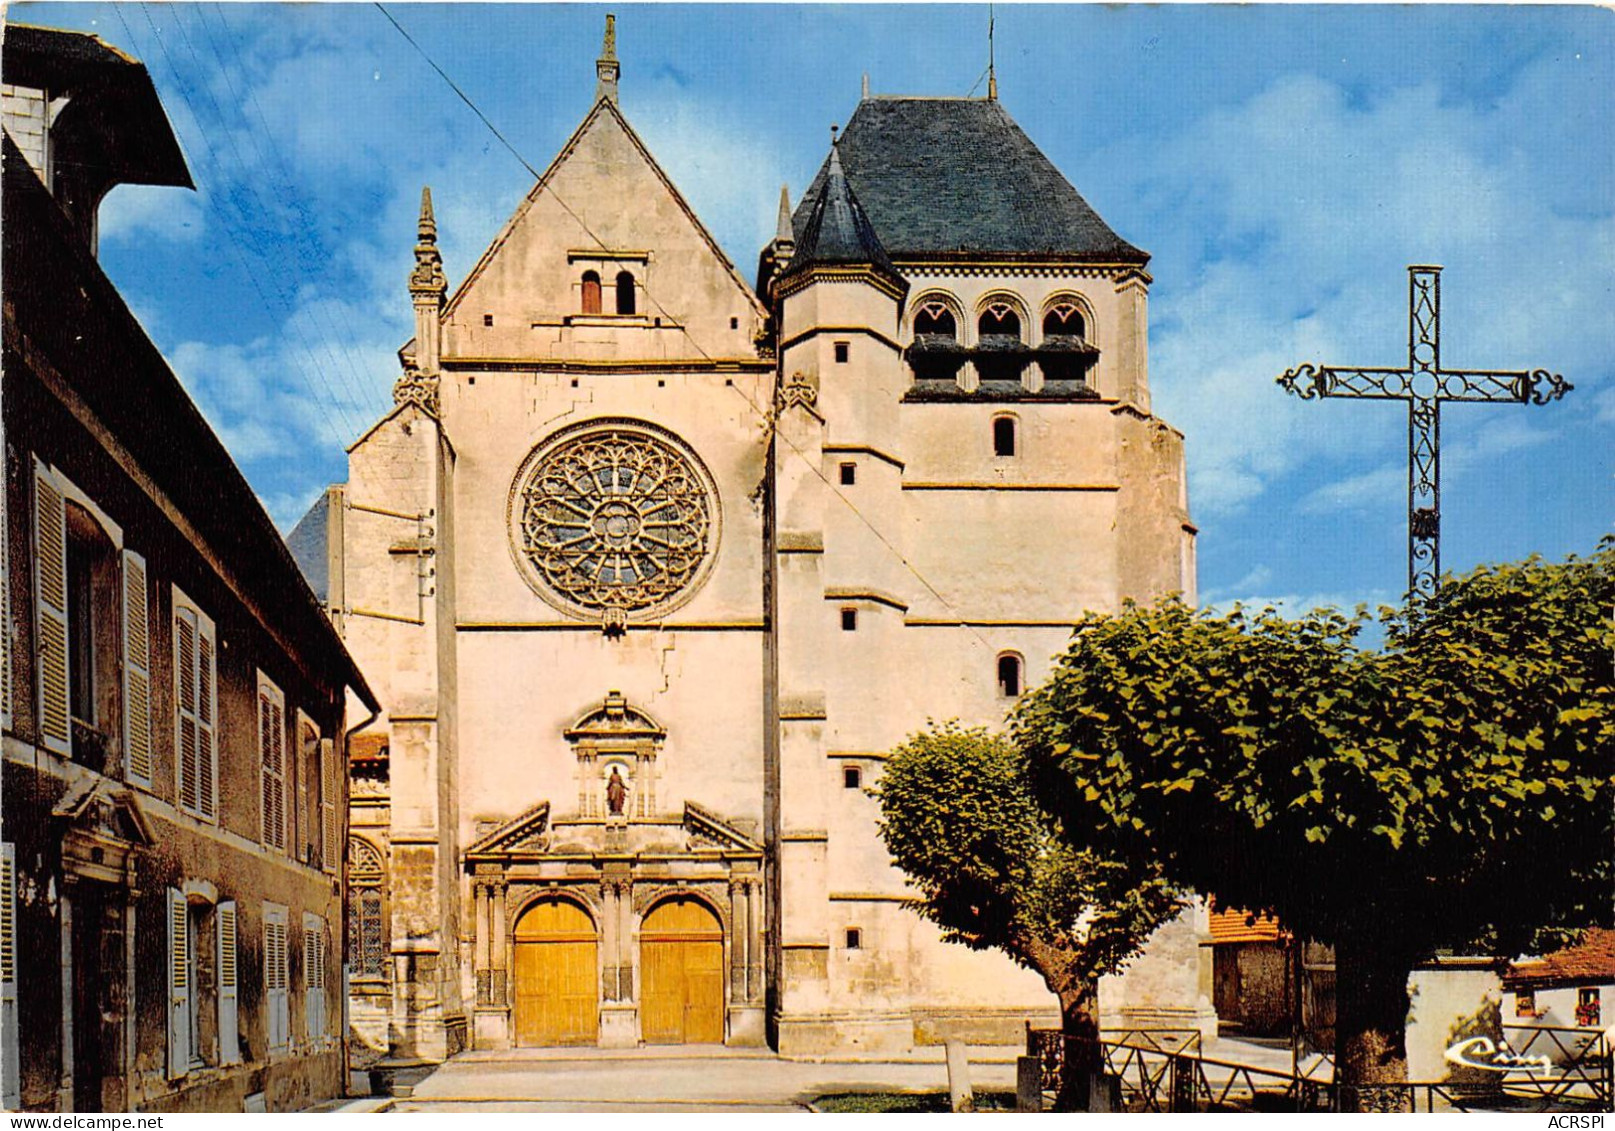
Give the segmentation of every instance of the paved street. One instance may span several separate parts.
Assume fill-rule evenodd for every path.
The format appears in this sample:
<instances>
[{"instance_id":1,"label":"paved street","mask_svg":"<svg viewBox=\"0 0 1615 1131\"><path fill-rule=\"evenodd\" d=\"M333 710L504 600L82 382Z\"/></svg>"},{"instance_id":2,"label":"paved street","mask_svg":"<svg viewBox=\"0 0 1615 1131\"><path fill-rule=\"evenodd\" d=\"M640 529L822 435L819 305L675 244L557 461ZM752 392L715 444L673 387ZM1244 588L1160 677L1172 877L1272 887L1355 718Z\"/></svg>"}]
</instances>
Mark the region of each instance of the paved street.
<instances>
[{"instance_id":1,"label":"paved street","mask_svg":"<svg viewBox=\"0 0 1615 1131\"><path fill-rule=\"evenodd\" d=\"M560 1049L465 1053L415 1085L413 1095L396 1103L394 1110L406 1112L609 1112L613 1111L768 1112L804 1111L813 1097L840 1092L897 1091L908 1092L947 1091L946 1069L939 1056L935 1061L809 1063L783 1060L767 1052L716 1047L695 1052L688 1048L618 1050ZM1014 1091L1014 1050L974 1050L998 1062L971 1064L972 1085L978 1090Z\"/></svg>"}]
</instances>

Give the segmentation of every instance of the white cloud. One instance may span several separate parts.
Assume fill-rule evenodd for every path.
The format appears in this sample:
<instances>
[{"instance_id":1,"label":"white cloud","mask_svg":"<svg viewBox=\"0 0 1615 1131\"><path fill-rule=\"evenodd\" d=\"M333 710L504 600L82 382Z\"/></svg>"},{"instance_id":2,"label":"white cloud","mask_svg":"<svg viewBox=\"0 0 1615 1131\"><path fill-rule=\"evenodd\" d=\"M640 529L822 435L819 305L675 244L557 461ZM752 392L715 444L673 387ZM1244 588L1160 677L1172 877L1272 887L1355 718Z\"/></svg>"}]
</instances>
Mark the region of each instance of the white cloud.
<instances>
[{"instance_id":1,"label":"white cloud","mask_svg":"<svg viewBox=\"0 0 1615 1131\"><path fill-rule=\"evenodd\" d=\"M202 236L206 226L203 208L195 192L175 187L127 184L118 186L105 197L98 214L97 227L99 240L104 243L148 241L163 243L194 242Z\"/></svg>"}]
</instances>

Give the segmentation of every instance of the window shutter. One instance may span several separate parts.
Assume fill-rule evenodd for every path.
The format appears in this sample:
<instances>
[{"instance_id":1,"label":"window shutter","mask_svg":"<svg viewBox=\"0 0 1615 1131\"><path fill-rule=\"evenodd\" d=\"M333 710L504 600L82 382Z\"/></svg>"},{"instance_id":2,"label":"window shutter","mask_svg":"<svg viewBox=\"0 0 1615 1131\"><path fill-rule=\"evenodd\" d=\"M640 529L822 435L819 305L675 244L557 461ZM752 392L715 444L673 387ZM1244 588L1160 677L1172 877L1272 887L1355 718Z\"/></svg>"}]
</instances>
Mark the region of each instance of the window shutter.
<instances>
[{"instance_id":1,"label":"window shutter","mask_svg":"<svg viewBox=\"0 0 1615 1131\"><path fill-rule=\"evenodd\" d=\"M238 1029L238 993L236 904L232 901L220 902L217 909L218 1031L219 1035L220 1063L226 1065L241 1063Z\"/></svg>"},{"instance_id":2,"label":"window shutter","mask_svg":"<svg viewBox=\"0 0 1615 1131\"><path fill-rule=\"evenodd\" d=\"M9 529L4 475L0 473L0 729L9 730L12 724L12 654L11 601L9 577ZM4 442L0 440L0 460L3 460Z\"/></svg>"},{"instance_id":3,"label":"window shutter","mask_svg":"<svg viewBox=\"0 0 1615 1131\"><path fill-rule=\"evenodd\" d=\"M265 1012L268 1047L279 1051L287 1046L289 1034L288 1013L287 936L286 908L265 906L264 982L267 1007Z\"/></svg>"},{"instance_id":4,"label":"window shutter","mask_svg":"<svg viewBox=\"0 0 1615 1131\"><path fill-rule=\"evenodd\" d=\"M339 862L339 841L340 833L338 804L342 800L341 777L335 755L334 744L331 739L323 739L320 743L320 756L322 783L321 792L323 825L321 849L323 865L326 872L333 874L337 873Z\"/></svg>"},{"instance_id":5,"label":"window shutter","mask_svg":"<svg viewBox=\"0 0 1615 1131\"><path fill-rule=\"evenodd\" d=\"M303 933L303 950L305 1005L305 1023L306 1037L311 1044L318 1040L321 1014L317 1000L319 964L318 955L319 934L316 928L306 918Z\"/></svg>"},{"instance_id":6,"label":"window shutter","mask_svg":"<svg viewBox=\"0 0 1615 1131\"><path fill-rule=\"evenodd\" d=\"M15 901L15 865L13 844L0 844L0 1106L13 1112L20 1108L20 1067L17 1007L17 967Z\"/></svg>"},{"instance_id":7,"label":"window shutter","mask_svg":"<svg viewBox=\"0 0 1615 1131\"><path fill-rule=\"evenodd\" d=\"M150 700L150 637L146 562L141 556L126 549L123 553L124 741L127 780L151 785L152 767Z\"/></svg>"},{"instance_id":8,"label":"window shutter","mask_svg":"<svg viewBox=\"0 0 1615 1131\"><path fill-rule=\"evenodd\" d=\"M259 729L262 789L262 842L268 847L284 850L286 846L284 719L282 702L278 690L266 681L259 680Z\"/></svg>"},{"instance_id":9,"label":"window shutter","mask_svg":"<svg viewBox=\"0 0 1615 1131\"><path fill-rule=\"evenodd\" d=\"M200 810L197 722L196 711L197 628L195 611L187 608L175 608L176 765L180 808L195 814Z\"/></svg>"},{"instance_id":10,"label":"window shutter","mask_svg":"<svg viewBox=\"0 0 1615 1131\"><path fill-rule=\"evenodd\" d=\"M35 577L37 616L37 646L39 657L40 733L44 747L66 757L71 749L66 561L66 516L64 499L42 466L37 466L35 480Z\"/></svg>"},{"instance_id":11,"label":"window shutter","mask_svg":"<svg viewBox=\"0 0 1615 1131\"><path fill-rule=\"evenodd\" d=\"M216 654L213 623L201 617L198 626L197 747L199 812L206 820L217 820L218 799L216 724Z\"/></svg>"},{"instance_id":12,"label":"window shutter","mask_svg":"<svg viewBox=\"0 0 1615 1131\"><path fill-rule=\"evenodd\" d=\"M168 1022L168 1077L173 1080L187 1075L191 1059L190 1038L190 1011L191 989L189 982L188 925L188 907L184 893L170 888L167 893L168 909L168 975L169 999Z\"/></svg>"}]
</instances>

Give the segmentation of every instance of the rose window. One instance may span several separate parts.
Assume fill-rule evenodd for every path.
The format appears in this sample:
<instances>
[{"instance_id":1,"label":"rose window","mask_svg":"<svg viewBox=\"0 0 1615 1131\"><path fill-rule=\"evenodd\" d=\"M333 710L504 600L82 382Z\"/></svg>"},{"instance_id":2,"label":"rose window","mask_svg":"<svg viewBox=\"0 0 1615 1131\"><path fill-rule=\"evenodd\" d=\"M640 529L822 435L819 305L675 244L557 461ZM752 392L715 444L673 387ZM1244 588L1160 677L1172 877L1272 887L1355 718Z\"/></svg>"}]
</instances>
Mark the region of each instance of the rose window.
<instances>
[{"instance_id":1,"label":"rose window","mask_svg":"<svg viewBox=\"0 0 1615 1131\"><path fill-rule=\"evenodd\" d=\"M690 596L703 578L717 540L718 514L715 488L697 457L671 436L645 426L621 424L565 435L538 449L519 473L511 509L513 544L524 573L540 594L568 611L621 612L666 611Z\"/></svg>"}]
</instances>

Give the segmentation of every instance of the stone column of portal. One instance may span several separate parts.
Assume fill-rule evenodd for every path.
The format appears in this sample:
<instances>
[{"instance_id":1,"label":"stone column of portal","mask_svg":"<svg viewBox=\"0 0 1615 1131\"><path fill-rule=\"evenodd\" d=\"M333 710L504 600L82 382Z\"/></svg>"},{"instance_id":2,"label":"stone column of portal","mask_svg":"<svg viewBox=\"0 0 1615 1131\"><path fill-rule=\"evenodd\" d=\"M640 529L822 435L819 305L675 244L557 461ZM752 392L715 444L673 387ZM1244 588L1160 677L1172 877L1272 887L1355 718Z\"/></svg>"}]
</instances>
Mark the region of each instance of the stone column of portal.
<instances>
[{"instance_id":1,"label":"stone column of portal","mask_svg":"<svg viewBox=\"0 0 1615 1131\"><path fill-rule=\"evenodd\" d=\"M633 1000L631 973L629 969L625 906L630 886L625 865L608 864L601 883L602 907L601 917L603 984L599 1037L600 1047L622 1048L636 1047L638 1043L637 1009Z\"/></svg>"},{"instance_id":2,"label":"stone column of portal","mask_svg":"<svg viewBox=\"0 0 1615 1131\"><path fill-rule=\"evenodd\" d=\"M480 1007L492 1004L490 950L491 927L490 916L490 895L487 884L474 883L475 905L474 934L474 974L476 982L476 1005Z\"/></svg>"},{"instance_id":3,"label":"stone column of portal","mask_svg":"<svg viewBox=\"0 0 1615 1131\"><path fill-rule=\"evenodd\" d=\"M509 1013L505 1003L504 880L491 878L475 884L474 955L476 994L473 1018L475 1045L480 1048L508 1048L511 1043Z\"/></svg>"},{"instance_id":4,"label":"stone column of portal","mask_svg":"<svg viewBox=\"0 0 1615 1131\"><path fill-rule=\"evenodd\" d=\"M745 880L731 879L729 887L731 912L730 951L730 1002L736 1004L749 1000L745 989L746 961L750 932Z\"/></svg>"},{"instance_id":5,"label":"stone column of portal","mask_svg":"<svg viewBox=\"0 0 1615 1131\"><path fill-rule=\"evenodd\" d=\"M751 929L748 958L748 1003L761 1004L764 996L764 942L765 926L763 920L762 884L760 880L754 880L747 885L748 920Z\"/></svg>"},{"instance_id":6,"label":"stone column of portal","mask_svg":"<svg viewBox=\"0 0 1615 1131\"><path fill-rule=\"evenodd\" d=\"M490 953L492 970L491 979L492 1000L494 1005L507 1008L509 1003L507 965L509 950L507 938L506 884L502 882L493 886L491 910Z\"/></svg>"}]
</instances>

